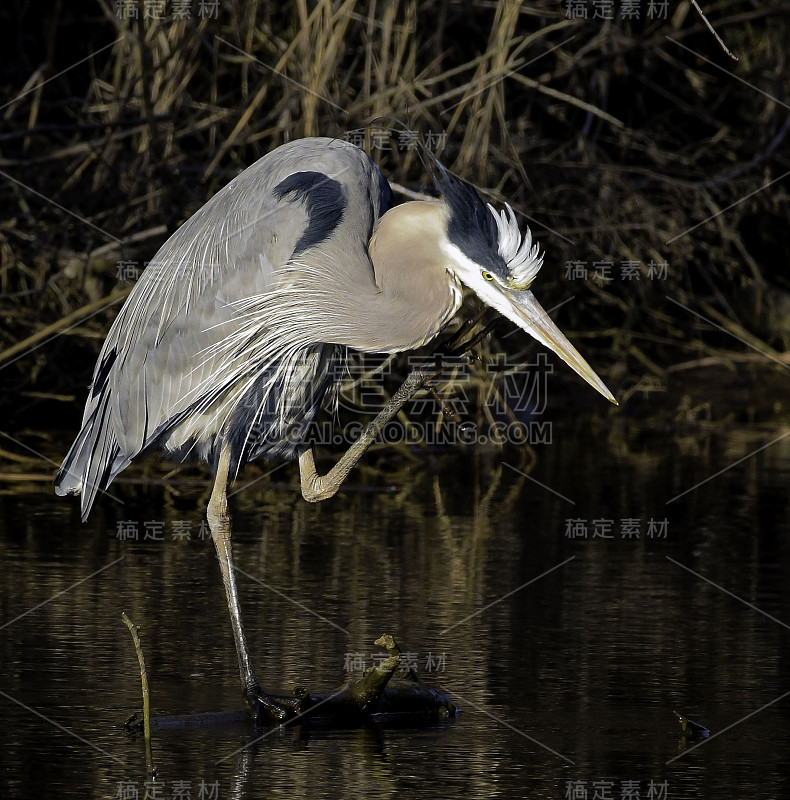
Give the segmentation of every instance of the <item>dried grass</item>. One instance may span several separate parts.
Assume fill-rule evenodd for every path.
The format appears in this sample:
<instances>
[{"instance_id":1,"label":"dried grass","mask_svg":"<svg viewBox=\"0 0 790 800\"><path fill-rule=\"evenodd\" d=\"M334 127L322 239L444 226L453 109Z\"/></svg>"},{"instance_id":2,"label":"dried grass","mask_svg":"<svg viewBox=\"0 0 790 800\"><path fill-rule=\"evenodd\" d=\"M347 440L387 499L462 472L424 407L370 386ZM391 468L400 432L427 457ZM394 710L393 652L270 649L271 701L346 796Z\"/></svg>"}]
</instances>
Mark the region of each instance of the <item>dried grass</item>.
<instances>
[{"instance_id":1,"label":"dried grass","mask_svg":"<svg viewBox=\"0 0 790 800\"><path fill-rule=\"evenodd\" d=\"M341 136L384 116L402 120L424 138L441 134L440 158L494 201L511 203L548 252L536 291L546 307L572 298L558 320L620 396L627 397L647 386L662 388L670 365L758 349L772 369L790 341L790 299L787 179L790 81L786 50L790 5L728 1L701 7L740 62L728 60L689 3L673 4L670 20L622 20L616 3L614 21L565 19L565 4L407 0L315 0L222 2L217 19L199 19L196 2L190 19L120 20L111 0L98 0L88 22L60 4L29 37L6 32L6 45L19 55L4 75L0 164L0 197L5 210L0 228L1 358L6 387L60 397L80 396L112 312L94 313L100 302L130 286L118 276L119 261L145 263L170 232L243 167L286 140L318 134ZM427 179L413 150L401 149L395 132L371 153L391 179L411 191L425 191ZM600 280L593 275L593 262L636 262L639 280ZM525 336L492 335L483 351L524 357L532 347ZM22 424L35 404L20 406L9 393L4 410ZM567 280L564 268L573 260L588 265L588 279ZM21 25L4 24L7 31L28 29L21 2L0 15L20 14ZM650 261L669 264L665 280L648 279ZM82 65L59 76L57 72L84 58ZM472 377L481 383L489 379L481 368ZM51 330L71 334L47 340Z\"/></svg>"}]
</instances>

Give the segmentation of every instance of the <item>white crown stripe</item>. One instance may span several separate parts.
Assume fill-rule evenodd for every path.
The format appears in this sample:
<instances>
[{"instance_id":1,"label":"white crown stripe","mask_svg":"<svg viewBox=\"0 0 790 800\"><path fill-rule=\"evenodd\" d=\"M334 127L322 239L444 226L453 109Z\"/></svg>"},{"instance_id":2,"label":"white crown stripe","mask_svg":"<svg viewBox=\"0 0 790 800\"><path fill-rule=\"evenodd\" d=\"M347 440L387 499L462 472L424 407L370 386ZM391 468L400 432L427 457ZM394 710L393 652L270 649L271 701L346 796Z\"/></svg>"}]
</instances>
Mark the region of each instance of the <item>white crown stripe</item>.
<instances>
[{"instance_id":1,"label":"white crown stripe","mask_svg":"<svg viewBox=\"0 0 790 800\"><path fill-rule=\"evenodd\" d=\"M539 244L533 246L531 231L527 228L523 240L514 212L510 206L506 203L506 211L497 212L491 204L487 204L496 222L498 233L498 251L507 264L509 274L508 285L516 289L524 290L531 284L543 264L543 256L539 251Z\"/></svg>"}]
</instances>

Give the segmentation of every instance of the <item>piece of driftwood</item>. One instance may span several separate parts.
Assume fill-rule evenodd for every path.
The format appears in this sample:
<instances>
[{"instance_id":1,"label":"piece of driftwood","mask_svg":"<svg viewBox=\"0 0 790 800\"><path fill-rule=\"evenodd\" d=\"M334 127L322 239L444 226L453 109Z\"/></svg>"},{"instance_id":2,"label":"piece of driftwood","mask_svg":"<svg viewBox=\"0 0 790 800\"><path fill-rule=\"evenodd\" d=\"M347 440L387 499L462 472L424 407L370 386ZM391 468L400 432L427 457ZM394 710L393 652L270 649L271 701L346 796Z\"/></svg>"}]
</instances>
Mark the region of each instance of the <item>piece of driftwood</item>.
<instances>
[{"instance_id":1,"label":"piece of driftwood","mask_svg":"<svg viewBox=\"0 0 790 800\"><path fill-rule=\"evenodd\" d=\"M705 725L695 722L675 711L673 711L679 722L684 737L695 739L707 738L710 734L710 730Z\"/></svg>"},{"instance_id":2,"label":"piece of driftwood","mask_svg":"<svg viewBox=\"0 0 790 800\"><path fill-rule=\"evenodd\" d=\"M258 724L282 724L298 720L309 724L336 725L357 724L364 721L430 723L458 716L459 708L447 696L422 681L414 670L401 660L400 649L391 635L385 634L374 643L387 650L388 657L362 673L361 677L351 680L333 692L314 694L303 687L296 687L292 696L262 695L259 707L251 709Z\"/></svg>"},{"instance_id":3,"label":"piece of driftwood","mask_svg":"<svg viewBox=\"0 0 790 800\"><path fill-rule=\"evenodd\" d=\"M365 670L360 677L352 679L334 691L314 694L302 686L295 687L292 695L276 695L260 692L258 705L249 709L258 726L291 724L328 727L357 725L366 723L422 725L433 724L455 718L460 712L459 708L445 695L422 681L415 670L402 660L400 649L391 635L385 634L374 643L386 650L388 655L378 664ZM207 713L175 717L152 717L151 728L157 729L237 724L246 717L236 711ZM126 724L127 731L136 733L142 731L142 721L132 717Z\"/></svg>"}]
</instances>

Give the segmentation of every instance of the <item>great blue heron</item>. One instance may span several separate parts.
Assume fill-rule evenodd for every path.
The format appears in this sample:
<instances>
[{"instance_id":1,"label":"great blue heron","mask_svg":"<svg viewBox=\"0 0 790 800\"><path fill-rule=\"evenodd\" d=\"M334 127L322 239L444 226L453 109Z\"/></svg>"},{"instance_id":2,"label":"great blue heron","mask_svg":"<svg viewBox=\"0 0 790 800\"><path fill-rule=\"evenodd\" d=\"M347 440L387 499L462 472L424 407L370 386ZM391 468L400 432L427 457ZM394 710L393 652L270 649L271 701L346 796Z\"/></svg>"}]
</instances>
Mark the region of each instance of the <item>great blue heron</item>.
<instances>
[{"instance_id":1,"label":"great blue heron","mask_svg":"<svg viewBox=\"0 0 790 800\"><path fill-rule=\"evenodd\" d=\"M258 685L243 630L232 562L226 488L245 463L262 455L299 459L302 493L309 502L331 497L374 437L362 436L326 476L318 475L306 434L328 392L336 387L346 348L369 353L394 353L418 347L434 339L461 306L462 284L557 354L604 396L615 402L608 389L541 308L529 289L543 261L529 231L522 238L512 209L498 212L435 161L439 201L410 201L390 208L391 188L371 159L351 143L329 138L311 138L283 144L238 175L175 232L145 269L111 328L96 365L80 432L55 479L57 494L80 494L83 520L97 497L139 453L157 447L179 460L192 454L211 465L215 478L207 515L222 571L245 697L257 715L263 708L276 719L282 709ZM392 414L417 386L408 384L381 415Z\"/></svg>"}]
</instances>

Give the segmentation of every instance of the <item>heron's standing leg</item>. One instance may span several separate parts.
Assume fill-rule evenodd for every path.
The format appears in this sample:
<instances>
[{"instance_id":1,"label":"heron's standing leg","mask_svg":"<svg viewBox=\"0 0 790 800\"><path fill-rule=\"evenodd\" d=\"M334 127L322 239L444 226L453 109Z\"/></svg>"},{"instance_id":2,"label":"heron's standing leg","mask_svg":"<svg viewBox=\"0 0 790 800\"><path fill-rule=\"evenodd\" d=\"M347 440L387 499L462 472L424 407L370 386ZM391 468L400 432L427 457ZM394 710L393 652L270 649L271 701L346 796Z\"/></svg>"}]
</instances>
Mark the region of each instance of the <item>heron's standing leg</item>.
<instances>
[{"instance_id":1,"label":"heron's standing leg","mask_svg":"<svg viewBox=\"0 0 790 800\"><path fill-rule=\"evenodd\" d=\"M381 430L420 389L430 377L436 374L436 370L414 369L388 403L351 446L332 469L324 476L318 475L312 450L308 449L299 456L301 488L304 499L310 502L318 502L332 497L338 490L351 470L374 441Z\"/></svg>"},{"instance_id":2,"label":"heron's standing leg","mask_svg":"<svg viewBox=\"0 0 790 800\"><path fill-rule=\"evenodd\" d=\"M277 703L275 698L264 693L259 686L252 663L242 622L240 606L234 571L232 555L230 518L227 505L227 490L230 462L230 450L225 444L220 453L215 481L207 511L207 517L220 566L229 610L238 659L243 693L257 719L265 714L273 721L283 721L288 715L288 710Z\"/></svg>"}]
</instances>

